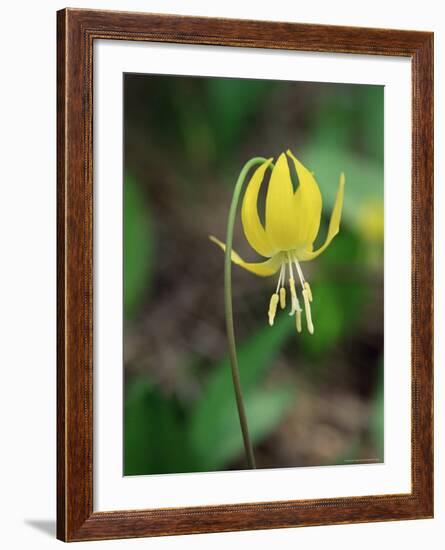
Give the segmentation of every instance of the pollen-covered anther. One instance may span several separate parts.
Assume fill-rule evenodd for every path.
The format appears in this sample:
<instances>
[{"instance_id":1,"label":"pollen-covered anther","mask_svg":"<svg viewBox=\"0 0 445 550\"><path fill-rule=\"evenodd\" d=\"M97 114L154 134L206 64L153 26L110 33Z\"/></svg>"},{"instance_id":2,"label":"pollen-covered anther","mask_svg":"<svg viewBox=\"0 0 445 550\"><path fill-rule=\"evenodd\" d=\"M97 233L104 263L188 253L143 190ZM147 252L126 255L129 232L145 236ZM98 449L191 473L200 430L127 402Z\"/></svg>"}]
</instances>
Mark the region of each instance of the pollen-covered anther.
<instances>
[{"instance_id":1,"label":"pollen-covered anther","mask_svg":"<svg viewBox=\"0 0 445 550\"><path fill-rule=\"evenodd\" d=\"M309 333L312 334L314 333L314 327L312 322L311 313L310 301L308 289L304 288L302 292L304 300L305 307L305 311L307 326Z\"/></svg>"},{"instance_id":2,"label":"pollen-covered anther","mask_svg":"<svg viewBox=\"0 0 445 550\"><path fill-rule=\"evenodd\" d=\"M274 293L271 297L269 305L268 315L269 319L269 326L273 326L278 304L280 299L278 293Z\"/></svg>"},{"instance_id":3,"label":"pollen-covered anther","mask_svg":"<svg viewBox=\"0 0 445 550\"><path fill-rule=\"evenodd\" d=\"M297 311L298 307L298 301L295 284L295 280L292 276L289 280L289 284L291 296L291 310L289 314L290 315L292 315Z\"/></svg>"},{"instance_id":4,"label":"pollen-covered anther","mask_svg":"<svg viewBox=\"0 0 445 550\"><path fill-rule=\"evenodd\" d=\"M285 309L286 305L286 291L285 287L281 287L279 295L280 301L280 305L281 309Z\"/></svg>"},{"instance_id":5,"label":"pollen-covered anther","mask_svg":"<svg viewBox=\"0 0 445 550\"><path fill-rule=\"evenodd\" d=\"M296 311L296 329L298 333L301 333L302 328L301 315L302 311L300 307Z\"/></svg>"}]
</instances>

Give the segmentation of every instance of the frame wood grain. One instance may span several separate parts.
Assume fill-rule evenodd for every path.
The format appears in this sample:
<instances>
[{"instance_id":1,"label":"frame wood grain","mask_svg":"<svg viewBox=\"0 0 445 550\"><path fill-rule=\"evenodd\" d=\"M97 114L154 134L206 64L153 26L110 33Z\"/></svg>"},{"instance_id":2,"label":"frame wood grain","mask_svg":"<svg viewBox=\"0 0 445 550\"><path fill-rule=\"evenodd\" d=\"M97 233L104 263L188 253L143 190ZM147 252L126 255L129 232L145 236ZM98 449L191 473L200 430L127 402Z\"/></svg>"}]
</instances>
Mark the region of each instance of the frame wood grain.
<instances>
[{"instance_id":1,"label":"frame wood grain","mask_svg":"<svg viewBox=\"0 0 445 550\"><path fill-rule=\"evenodd\" d=\"M57 88L58 262L58 316L57 537L65 541L105 539L347 523L426 518L433 517L433 340L432 311L433 284L433 34L425 32L174 16L134 13L65 9L57 13ZM412 62L412 312L412 403L412 492L407 494L304 500L196 507L107 512L93 512L93 232L92 98L93 42L98 39L165 42L324 52L336 52L409 57Z\"/></svg>"}]
</instances>

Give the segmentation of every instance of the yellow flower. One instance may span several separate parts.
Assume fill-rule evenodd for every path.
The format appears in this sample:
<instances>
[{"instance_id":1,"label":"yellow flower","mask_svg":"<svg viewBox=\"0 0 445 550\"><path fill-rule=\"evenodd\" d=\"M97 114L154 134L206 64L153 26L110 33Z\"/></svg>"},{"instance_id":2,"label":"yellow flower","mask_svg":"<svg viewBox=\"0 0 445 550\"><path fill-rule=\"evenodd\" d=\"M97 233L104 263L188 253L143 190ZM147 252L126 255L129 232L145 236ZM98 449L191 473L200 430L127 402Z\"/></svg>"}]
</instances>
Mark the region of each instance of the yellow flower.
<instances>
[{"instance_id":1,"label":"yellow flower","mask_svg":"<svg viewBox=\"0 0 445 550\"><path fill-rule=\"evenodd\" d=\"M301 321L302 309L298 299L294 275L294 269L299 278L303 298L308 331L312 334L314 330L311 314L312 291L303 274L300 263L314 259L325 250L339 231L345 184L344 174L341 174L335 202L330 221L327 236L323 245L315 251L313 245L319 231L322 208L322 199L320 191L313 174L288 150L287 155L294 164L300 185L294 190L291 179L288 161L285 154L281 154L273 167L266 197L265 214L265 222L263 226L258 213L258 197L265 172L272 163L272 158L268 159L257 168L247 185L241 211L242 223L246 239L254 250L268 259L262 262L254 263L246 262L233 250L231 256L232 262L259 276L271 276L279 272L278 284L270 301L268 314L269 324L273 325L278 303L283 310L286 305L286 293L285 284L288 277L291 302L290 307L290 316L295 314L297 331L301 333ZM225 250L225 244L211 235L210 239Z\"/></svg>"}]
</instances>

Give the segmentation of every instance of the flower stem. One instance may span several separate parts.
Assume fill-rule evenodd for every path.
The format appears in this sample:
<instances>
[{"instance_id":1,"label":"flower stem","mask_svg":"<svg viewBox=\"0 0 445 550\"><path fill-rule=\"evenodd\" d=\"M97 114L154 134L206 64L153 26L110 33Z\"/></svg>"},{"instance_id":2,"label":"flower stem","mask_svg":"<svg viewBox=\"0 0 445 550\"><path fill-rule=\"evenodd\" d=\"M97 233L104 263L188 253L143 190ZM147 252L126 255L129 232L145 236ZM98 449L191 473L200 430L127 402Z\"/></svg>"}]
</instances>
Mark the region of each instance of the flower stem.
<instances>
[{"instance_id":1,"label":"flower stem","mask_svg":"<svg viewBox=\"0 0 445 550\"><path fill-rule=\"evenodd\" d=\"M253 166L265 162L266 158L256 157L249 160L243 167L238 177L234 190L228 217L224 267L224 293L226 326L232 377L241 428L248 467L252 469L256 468L255 460L252 443L249 434L248 426L242 393L239 373L234 330L232 300L231 269L231 258L234 226L236 215L237 207L244 182L249 171Z\"/></svg>"}]
</instances>

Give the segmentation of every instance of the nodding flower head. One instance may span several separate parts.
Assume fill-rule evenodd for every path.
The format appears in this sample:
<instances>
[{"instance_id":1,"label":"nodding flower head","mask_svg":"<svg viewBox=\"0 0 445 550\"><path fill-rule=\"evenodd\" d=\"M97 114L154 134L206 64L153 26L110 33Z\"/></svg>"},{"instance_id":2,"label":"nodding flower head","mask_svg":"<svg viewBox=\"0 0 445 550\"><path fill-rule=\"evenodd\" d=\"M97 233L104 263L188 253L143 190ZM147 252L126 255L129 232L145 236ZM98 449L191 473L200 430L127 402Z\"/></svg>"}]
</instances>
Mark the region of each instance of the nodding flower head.
<instances>
[{"instance_id":1,"label":"nodding flower head","mask_svg":"<svg viewBox=\"0 0 445 550\"><path fill-rule=\"evenodd\" d=\"M286 280L290 295L290 315L295 315L297 332L301 332L303 309L298 298L295 274L300 284L308 332L313 334L314 327L311 315L312 291L303 274L300 263L314 259L326 249L339 231L343 201L345 180L344 174L340 175L339 184L326 238L324 244L315 251L313 245L319 231L322 208L322 195L313 174L288 150L286 154L282 153L273 166L272 158L268 159L256 169L247 185L241 211L241 218L245 236L251 247L259 254L268 259L257 263L246 262L233 250L231 256L232 262L259 276L271 276L279 273L277 287L270 300L268 314L269 325L273 325L278 306L284 310L286 306ZM265 224L261 222L258 211L258 197L265 173L270 166L272 171L266 195L265 214ZM299 183L295 191L292 182L288 162L288 157L294 164ZM225 250L225 244L211 235L211 240Z\"/></svg>"}]
</instances>

